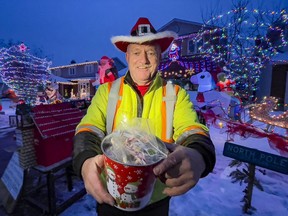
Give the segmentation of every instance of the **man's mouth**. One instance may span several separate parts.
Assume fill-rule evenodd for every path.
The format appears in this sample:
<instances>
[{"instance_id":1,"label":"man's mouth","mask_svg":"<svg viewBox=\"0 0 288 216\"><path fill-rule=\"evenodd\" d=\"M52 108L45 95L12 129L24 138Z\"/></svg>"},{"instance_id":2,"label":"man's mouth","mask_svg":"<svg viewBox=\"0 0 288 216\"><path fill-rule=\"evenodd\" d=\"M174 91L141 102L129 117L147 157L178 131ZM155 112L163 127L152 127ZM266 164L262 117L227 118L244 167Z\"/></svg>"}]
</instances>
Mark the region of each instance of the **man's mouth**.
<instances>
[{"instance_id":1,"label":"man's mouth","mask_svg":"<svg viewBox=\"0 0 288 216\"><path fill-rule=\"evenodd\" d=\"M151 67L152 66L139 66L138 69L147 69Z\"/></svg>"}]
</instances>

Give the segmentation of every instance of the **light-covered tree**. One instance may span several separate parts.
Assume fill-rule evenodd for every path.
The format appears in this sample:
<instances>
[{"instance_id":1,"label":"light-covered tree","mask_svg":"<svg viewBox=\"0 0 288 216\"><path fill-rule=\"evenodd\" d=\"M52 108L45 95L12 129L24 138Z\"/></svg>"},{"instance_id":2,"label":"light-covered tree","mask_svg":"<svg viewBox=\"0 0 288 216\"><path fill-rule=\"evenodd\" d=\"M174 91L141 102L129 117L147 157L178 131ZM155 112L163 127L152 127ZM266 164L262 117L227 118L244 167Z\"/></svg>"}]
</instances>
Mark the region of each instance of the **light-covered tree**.
<instances>
[{"instance_id":1,"label":"light-covered tree","mask_svg":"<svg viewBox=\"0 0 288 216\"><path fill-rule=\"evenodd\" d=\"M200 48L201 52L213 57L213 61L219 63L220 66L225 66L226 72L228 77L236 81L236 91L244 102L249 103L254 100L257 87L260 77L261 70L271 58L279 52L283 52L283 48L287 46L287 35L288 17L286 9L278 10L265 10L258 6L257 9L250 8L248 0L239 0L233 2L233 9L224 14L220 15L210 14L209 20L204 21L203 30L199 32L195 40L198 41L203 40L203 44ZM214 30L205 30L205 26L215 26Z\"/></svg>"},{"instance_id":2,"label":"light-covered tree","mask_svg":"<svg viewBox=\"0 0 288 216\"><path fill-rule=\"evenodd\" d=\"M9 88L13 89L18 97L23 100L28 104L34 104L36 100L38 88L45 85L51 72L50 73L49 67L52 63L44 59L38 58L28 52L27 47L23 44L11 46L10 48L4 48L0 49L0 75L2 79Z\"/></svg>"}]
</instances>

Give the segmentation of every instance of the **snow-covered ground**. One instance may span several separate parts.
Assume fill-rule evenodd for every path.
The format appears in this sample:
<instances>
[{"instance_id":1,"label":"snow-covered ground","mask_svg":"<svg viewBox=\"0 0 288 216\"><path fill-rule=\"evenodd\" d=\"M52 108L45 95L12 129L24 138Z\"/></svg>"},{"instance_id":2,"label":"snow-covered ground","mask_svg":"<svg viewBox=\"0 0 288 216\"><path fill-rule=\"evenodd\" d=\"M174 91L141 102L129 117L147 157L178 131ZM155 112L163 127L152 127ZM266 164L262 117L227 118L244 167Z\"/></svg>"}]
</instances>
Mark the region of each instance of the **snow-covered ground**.
<instances>
[{"instance_id":1,"label":"snow-covered ground","mask_svg":"<svg viewBox=\"0 0 288 216\"><path fill-rule=\"evenodd\" d=\"M0 125L0 129L5 127L9 127L9 116L11 115L15 115L16 108L15 110L15 104L11 102L11 100L7 98L3 98L5 99L1 99L2 110L0 110ZM1 114L2 111L3 114Z\"/></svg>"},{"instance_id":2,"label":"snow-covered ground","mask_svg":"<svg viewBox=\"0 0 288 216\"><path fill-rule=\"evenodd\" d=\"M170 215L173 216L238 216L243 215L242 208L243 203L241 201L244 195L243 191L247 184L232 183L229 175L234 168L230 168L228 165L232 159L227 157L223 156L223 148L228 136L223 129L219 129L214 127L210 127L210 133L216 148L217 160L214 171L207 177L201 180L197 186L182 196L173 197L171 200ZM256 175L265 191L261 191L254 187L252 199L252 205L256 210L253 215L258 216L284 216L288 215L288 176L277 172L266 169L266 175L256 171ZM87 215L96 215L96 202L88 194L63 212L60 216ZM278 151L271 148L266 138L259 139L257 138L242 139L241 137L236 136L233 143L271 153L272 154L279 155ZM15 111L9 107L9 101L2 100L2 105L6 115L1 115L0 128L9 126L9 115L14 115ZM282 134L285 135L284 129Z\"/></svg>"}]
</instances>

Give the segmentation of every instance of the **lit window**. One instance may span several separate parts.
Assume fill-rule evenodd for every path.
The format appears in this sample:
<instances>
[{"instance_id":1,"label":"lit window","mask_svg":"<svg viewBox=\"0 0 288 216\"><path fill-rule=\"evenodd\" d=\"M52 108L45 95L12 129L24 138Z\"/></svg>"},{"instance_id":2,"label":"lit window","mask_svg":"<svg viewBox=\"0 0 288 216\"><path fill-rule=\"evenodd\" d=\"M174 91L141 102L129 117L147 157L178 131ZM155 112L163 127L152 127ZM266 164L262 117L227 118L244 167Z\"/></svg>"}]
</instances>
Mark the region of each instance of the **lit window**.
<instances>
[{"instance_id":1,"label":"lit window","mask_svg":"<svg viewBox=\"0 0 288 216\"><path fill-rule=\"evenodd\" d=\"M188 41L188 52L189 54L193 54L200 53L199 49L202 45L203 47L203 41L202 39L198 41L196 41L192 40Z\"/></svg>"}]
</instances>

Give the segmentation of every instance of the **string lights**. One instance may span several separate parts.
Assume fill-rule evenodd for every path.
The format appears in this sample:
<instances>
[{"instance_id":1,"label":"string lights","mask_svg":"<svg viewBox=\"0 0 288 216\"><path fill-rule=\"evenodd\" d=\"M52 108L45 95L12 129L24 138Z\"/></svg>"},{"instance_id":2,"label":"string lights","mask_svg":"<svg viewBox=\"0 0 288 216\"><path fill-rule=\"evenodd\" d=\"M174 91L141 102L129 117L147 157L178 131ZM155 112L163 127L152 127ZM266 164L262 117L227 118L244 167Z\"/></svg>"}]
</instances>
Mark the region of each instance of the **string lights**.
<instances>
[{"instance_id":1,"label":"string lights","mask_svg":"<svg viewBox=\"0 0 288 216\"><path fill-rule=\"evenodd\" d=\"M37 93L38 88L45 86L50 74L49 67L51 63L43 59L38 58L28 53L28 49L22 42L22 44L8 48L2 48L0 51L0 74L2 79L7 86L15 91L16 94L19 98L19 100L24 100L25 103L33 105L36 101Z\"/></svg>"},{"instance_id":2,"label":"string lights","mask_svg":"<svg viewBox=\"0 0 288 216\"><path fill-rule=\"evenodd\" d=\"M184 78L189 77L192 70L194 73L201 72L204 68L211 73L218 72L216 67L225 65L227 69L226 71L227 77L236 81L236 90L242 100L249 103L255 99L255 93L258 89L258 84L262 70L268 62L273 63L273 57L282 52L283 48L288 45L288 37L285 33L288 23L288 16L286 10L276 11L261 11L258 9L250 9L241 6L229 11L227 13L215 16L202 25L201 30L196 33L192 33L188 35L183 35L177 38L176 41L179 48L178 52L188 49L187 43L192 40L197 49L196 55L183 52L186 56L181 55L177 61L179 65L185 68L181 68L183 75L179 74L179 70L170 70L171 60L162 62L159 68L164 78ZM288 64L288 59L281 61Z\"/></svg>"},{"instance_id":3,"label":"string lights","mask_svg":"<svg viewBox=\"0 0 288 216\"><path fill-rule=\"evenodd\" d=\"M287 13L284 9L279 12L275 11L261 11L257 9L250 10L245 7L238 7L222 15L216 16L206 22L198 33L194 35L195 43L198 43L204 39L203 45L199 47L200 52L209 54L214 62L221 64L225 64L229 70L227 75L237 82L236 86L237 92L241 98L249 101L253 101L255 97L254 94L258 87L258 83L260 79L261 69L263 69L267 62L271 62L273 56L277 55L284 47L288 45L288 40L287 32L285 33L288 23L288 18ZM219 26L216 28L211 29L211 26ZM286 62L284 63L288 63L288 58Z\"/></svg>"},{"instance_id":4,"label":"string lights","mask_svg":"<svg viewBox=\"0 0 288 216\"><path fill-rule=\"evenodd\" d=\"M251 118L258 121L263 122L268 125L275 126L288 129L288 111L286 111L279 115L271 114L272 111L277 108L278 102L278 100L274 97L265 97L261 103L257 104L251 109L250 114Z\"/></svg>"}]
</instances>

